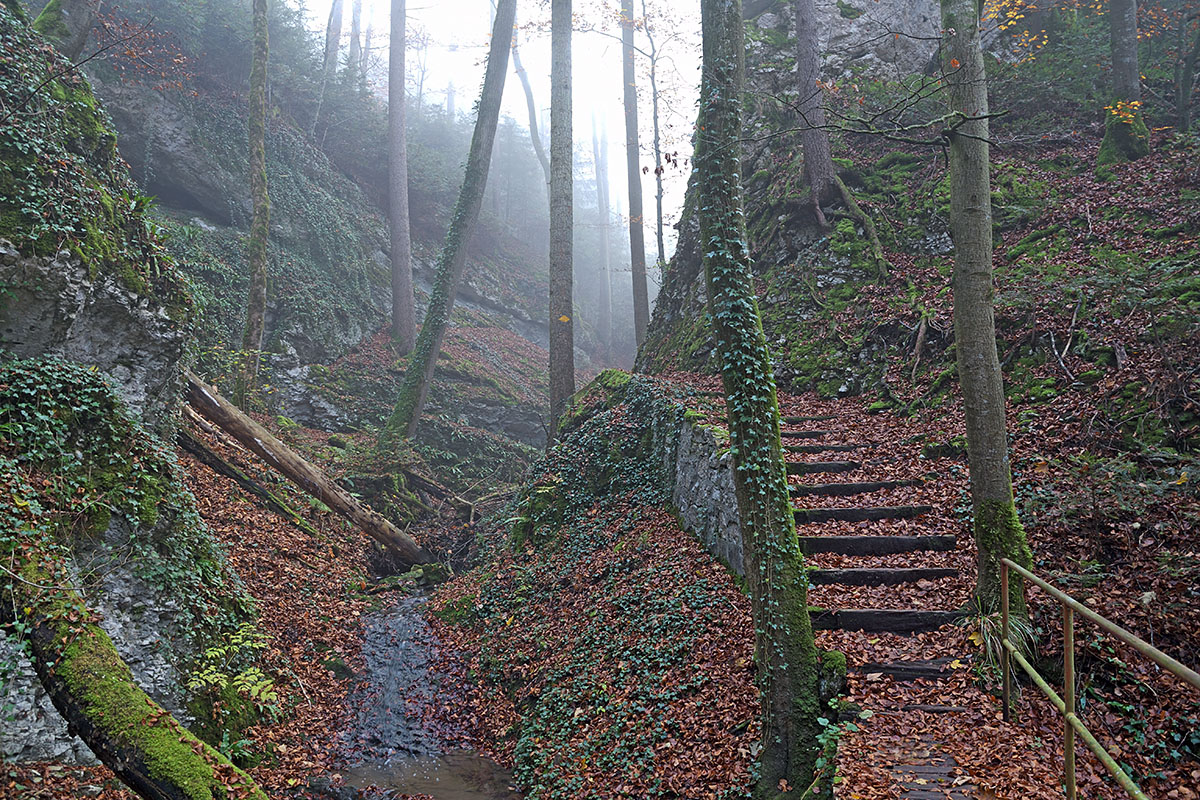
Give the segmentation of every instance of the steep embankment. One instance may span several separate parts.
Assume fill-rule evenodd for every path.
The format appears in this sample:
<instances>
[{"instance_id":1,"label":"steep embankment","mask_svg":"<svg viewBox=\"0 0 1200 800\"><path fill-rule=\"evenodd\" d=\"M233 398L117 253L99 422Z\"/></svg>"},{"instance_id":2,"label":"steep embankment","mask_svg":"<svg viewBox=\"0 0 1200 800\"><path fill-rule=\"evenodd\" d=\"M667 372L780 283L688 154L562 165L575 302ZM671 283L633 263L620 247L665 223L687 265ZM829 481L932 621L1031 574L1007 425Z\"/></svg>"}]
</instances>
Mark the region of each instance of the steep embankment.
<instances>
[{"instance_id":1,"label":"steep embankment","mask_svg":"<svg viewBox=\"0 0 1200 800\"><path fill-rule=\"evenodd\" d=\"M1200 444L1200 175L1196 137L1162 130L1153 135L1153 154L1135 163L1096 170L1102 123L1107 34L1101 20L1081 13L1028 62L992 61L993 108L1013 111L995 121L992 169L998 342L1005 375L1018 506L1031 538L1038 570L1076 596L1188 664L1200 662L1194 631L1200 578L1193 533L1200 521L1195 451ZM751 27L750 65L756 92L746 123L747 214L764 326L781 386L819 396L796 407L805 415L829 398L862 395L868 410L911 417L924 431L932 452L962 452L965 445L956 387L950 285L952 245L947 232L948 184L941 152L847 133L834 138L842 176L875 221L891 266L887 276L875 276L861 229L834 209L830 230L817 228L800 182L802 158L787 110L766 98L796 96L774 67L790 62L789 20L764 18ZM1200 719L1200 704L1169 691L1136 689L1149 669L1140 658L1089 636L1079 659L1089 724L1117 743L1140 780L1184 781L1200 747L1192 733L1164 721ZM676 365L713 369L695 226L685 212L680 240L640 363L649 371L668 371ZM838 114L886 107L922 86L920 76L851 71L825 97ZM1053 606L1035 602L1046 670L1060 670L1061 623ZM942 114L940 98L911 105L908 122ZM1151 104L1150 113L1166 126L1170 111ZM879 598L899 596L881 587ZM997 51L1013 45L1002 36Z\"/></svg>"}]
</instances>

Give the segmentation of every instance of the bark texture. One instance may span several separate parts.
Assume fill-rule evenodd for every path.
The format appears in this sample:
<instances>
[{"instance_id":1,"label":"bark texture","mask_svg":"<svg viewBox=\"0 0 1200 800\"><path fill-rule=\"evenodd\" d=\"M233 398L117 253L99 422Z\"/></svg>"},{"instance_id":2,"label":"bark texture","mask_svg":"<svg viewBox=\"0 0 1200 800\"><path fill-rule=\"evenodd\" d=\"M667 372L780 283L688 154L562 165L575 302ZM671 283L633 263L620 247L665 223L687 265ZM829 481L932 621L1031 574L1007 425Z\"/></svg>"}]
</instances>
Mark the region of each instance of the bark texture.
<instances>
[{"instance_id":1,"label":"bark texture","mask_svg":"<svg viewBox=\"0 0 1200 800\"><path fill-rule=\"evenodd\" d=\"M611 256L609 230L610 217L609 190L607 163L608 140L606 127L598 136L595 117L593 117L593 158L595 170L598 215L601 273L601 293L599 318L597 322L597 333L604 351L604 358L612 359Z\"/></svg>"},{"instance_id":2,"label":"bark texture","mask_svg":"<svg viewBox=\"0 0 1200 800\"><path fill-rule=\"evenodd\" d=\"M475 126L468 154L464 178L438 262L428 309L413 351L396 404L380 439L381 450L391 446L396 437L408 437L414 432L427 398L437 359L465 266L468 244L475 229L484 195L503 92L515 15L516 0L499 0Z\"/></svg>"},{"instance_id":3,"label":"bark texture","mask_svg":"<svg viewBox=\"0 0 1200 800\"><path fill-rule=\"evenodd\" d=\"M622 58L629 208L629 234L630 242L635 334L636 342L639 347L644 340L649 322L649 308L643 223L644 219L640 165L637 94L634 59L634 22L633 0L621 0Z\"/></svg>"},{"instance_id":4,"label":"bark texture","mask_svg":"<svg viewBox=\"0 0 1200 800\"><path fill-rule=\"evenodd\" d=\"M268 63L268 23L267 0L253 0L253 44L249 96L248 137L250 160L249 166L252 213L248 259L250 274L249 292L247 302L247 317L242 346L244 360L237 383L236 400L244 410L257 388L264 331L266 306L267 254L270 207L267 182L265 150L266 105L266 87Z\"/></svg>"},{"instance_id":5,"label":"bark texture","mask_svg":"<svg viewBox=\"0 0 1200 800\"><path fill-rule=\"evenodd\" d=\"M1178 35L1178 52L1175 70L1175 97L1177 124L1177 130L1184 132L1191 128L1191 105L1197 68L1200 63L1200 11L1192 15L1181 13L1180 25ZM1188 34L1193 24L1196 29L1192 36L1190 47L1188 45Z\"/></svg>"},{"instance_id":6,"label":"bark texture","mask_svg":"<svg viewBox=\"0 0 1200 800\"><path fill-rule=\"evenodd\" d=\"M409 209L406 120L406 0L391 0L388 105L389 167L389 221L392 303L392 317L391 332L399 354L406 355L412 351L416 337L416 318L411 257L411 238Z\"/></svg>"},{"instance_id":7,"label":"bark texture","mask_svg":"<svg viewBox=\"0 0 1200 800\"><path fill-rule=\"evenodd\" d=\"M1098 157L1098 164L1103 165L1138 159L1149 153L1149 134L1141 109L1141 92L1138 51L1137 0L1111 0L1109 6L1112 67L1112 103L1106 115L1105 134Z\"/></svg>"},{"instance_id":8,"label":"bark texture","mask_svg":"<svg viewBox=\"0 0 1200 800\"><path fill-rule=\"evenodd\" d=\"M744 76L744 29L740 0L702 0L703 63L695 157L700 235L714 338L720 359L735 472L734 479L744 545L744 569L752 602L759 687L762 693L763 747L756 798L799 797L813 784L820 706L818 683L819 663L807 606L807 579L795 528L780 438L779 414L772 367L756 302L748 250L740 175L741 98Z\"/></svg>"},{"instance_id":9,"label":"bark texture","mask_svg":"<svg viewBox=\"0 0 1200 800\"><path fill-rule=\"evenodd\" d=\"M323 55L323 87L331 82L336 72L337 58L340 45L341 33L344 14L344 0L332 0L331 8L327 23Z\"/></svg>"},{"instance_id":10,"label":"bark texture","mask_svg":"<svg viewBox=\"0 0 1200 800\"><path fill-rule=\"evenodd\" d=\"M4 606L19 610L29 628L29 638L39 680L71 732L83 739L95 754L127 787L148 800L217 800L236 796L248 800L266 800L266 796L247 774L233 766L223 755L194 736L135 684L130 669L116 651L112 641L72 585L72 577L49 542L31 541L32 535L3 560L16 563L17 576L5 583Z\"/></svg>"},{"instance_id":11,"label":"bark texture","mask_svg":"<svg viewBox=\"0 0 1200 800\"><path fill-rule=\"evenodd\" d=\"M188 372L185 398L193 409L236 440L302 489L325 504L332 510L358 527L407 565L427 563L434 559L427 551L377 512L361 504L335 482L302 458L250 418L240 412L213 389Z\"/></svg>"},{"instance_id":12,"label":"bark texture","mask_svg":"<svg viewBox=\"0 0 1200 800\"><path fill-rule=\"evenodd\" d=\"M950 225L954 246L953 299L957 367L965 412L974 530L978 551L977 595L982 611L998 610L1000 593L999 560L1006 557L1028 567L1032 558L1014 506L1001 369L997 351L993 304L992 229L987 83L980 40L979 19L975 0L941 0L945 37L943 49L950 110L972 117L956 129L950 138ZM1016 613L1025 613L1019 580L1013 582L1011 602Z\"/></svg>"},{"instance_id":13,"label":"bark texture","mask_svg":"<svg viewBox=\"0 0 1200 800\"><path fill-rule=\"evenodd\" d=\"M574 371L573 244L573 175L572 72L571 62L572 0L552 0L551 45L552 50L551 101L549 276L549 371L551 423L547 446L552 446L557 435L558 423L568 400L575 391Z\"/></svg>"},{"instance_id":14,"label":"bark texture","mask_svg":"<svg viewBox=\"0 0 1200 800\"><path fill-rule=\"evenodd\" d=\"M823 93L818 85L821 61L815 0L792 0L796 29L796 43L799 127L804 159L803 164L805 180L811 191L811 198L818 220L825 224L821 206L836 194L835 174L826 122Z\"/></svg>"}]
</instances>

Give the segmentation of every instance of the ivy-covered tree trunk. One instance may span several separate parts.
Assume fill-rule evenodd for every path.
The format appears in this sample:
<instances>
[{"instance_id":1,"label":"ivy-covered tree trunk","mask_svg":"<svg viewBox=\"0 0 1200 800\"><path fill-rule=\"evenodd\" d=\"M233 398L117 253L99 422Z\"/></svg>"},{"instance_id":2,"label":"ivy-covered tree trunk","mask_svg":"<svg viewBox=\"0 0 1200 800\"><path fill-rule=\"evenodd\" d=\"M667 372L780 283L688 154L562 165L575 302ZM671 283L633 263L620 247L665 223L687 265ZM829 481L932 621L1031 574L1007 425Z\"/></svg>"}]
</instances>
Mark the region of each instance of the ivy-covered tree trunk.
<instances>
[{"instance_id":1,"label":"ivy-covered tree trunk","mask_svg":"<svg viewBox=\"0 0 1200 800\"><path fill-rule=\"evenodd\" d=\"M66 567L61 551L48 541L38 541L31 532L5 556L5 562L15 564L15 575L0 585L4 607L17 610L28 629L35 669L43 687L68 726L119 779L141 797L157 800L214 800L233 797L266 800L266 796L247 774L233 766L223 755L194 736L135 684L130 670L73 585L74 577Z\"/></svg>"},{"instance_id":2,"label":"ivy-covered tree trunk","mask_svg":"<svg viewBox=\"0 0 1200 800\"><path fill-rule=\"evenodd\" d=\"M815 0L794 0L793 9L795 17L799 122L805 180L812 194L811 198L817 218L823 226L826 222L820 205L832 198L837 190L828 132L825 127L826 121L823 92L818 86L821 62Z\"/></svg>"},{"instance_id":3,"label":"ivy-covered tree trunk","mask_svg":"<svg viewBox=\"0 0 1200 800\"><path fill-rule=\"evenodd\" d=\"M702 0L703 62L695 156L700 236L714 338L722 369L747 578L754 618L759 687L762 693L763 747L757 798L798 797L813 783L819 725L818 661L807 604L807 579L796 533L780 439L779 415L772 367L756 301L748 249L740 177L741 95L744 77L744 30L740 0Z\"/></svg>"},{"instance_id":4,"label":"ivy-covered tree trunk","mask_svg":"<svg viewBox=\"0 0 1200 800\"><path fill-rule=\"evenodd\" d=\"M1137 159L1149 154L1149 134L1141 109L1141 91L1138 50L1137 0L1110 0L1109 7L1112 66L1112 103L1107 109L1104 139L1098 157L1098 165L1104 165Z\"/></svg>"},{"instance_id":5,"label":"ivy-covered tree trunk","mask_svg":"<svg viewBox=\"0 0 1200 800\"><path fill-rule=\"evenodd\" d=\"M607 160L608 141L606 126L598 136L595 116L593 116L593 157L595 172L598 216L601 276L601 289L600 308L597 323L597 333L606 359L612 359L611 260L609 228L610 214Z\"/></svg>"},{"instance_id":6,"label":"ivy-covered tree trunk","mask_svg":"<svg viewBox=\"0 0 1200 800\"><path fill-rule=\"evenodd\" d=\"M390 447L397 437L410 437L415 430L427 398L437 359L465 266L468 245L477 223L486 185L506 75L517 0L499 0L489 50L488 60L478 108L478 113L466 163L464 178L442 249L435 268L435 277L428 308L394 408L380 439L380 449Z\"/></svg>"},{"instance_id":7,"label":"ivy-covered tree trunk","mask_svg":"<svg viewBox=\"0 0 1200 800\"><path fill-rule=\"evenodd\" d=\"M644 218L640 165L637 92L634 64L634 22L633 0L621 0L622 58L629 208L629 229L635 334L636 344L640 347L645 338L650 318L643 228Z\"/></svg>"},{"instance_id":8,"label":"ivy-covered tree trunk","mask_svg":"<svg viewBox=\"0 0 1200 800\"><path fill-rule=\"evenodd\" d=\"M266 88L268 61L268 23L267 0L253 0L253 45L250 77L248 129L250 187L252 202L252 219L249 240L249 258L250 280L247 304L247 318L242 345L243 359L235 393L237 403L245 411L257 387L265 323L267 268L267 255L270 207L267 184L265 146L266 108Z\"/></svg>"},{"instance_id":9,"label":"ivy-covered tree trunk","mask_svg":"<svg viewBox=\"0 0 1200 800\"><path fill-rule=\"evenodd\" d=\"M406 120L406 0L391 0L388 105L389 165L389 218L392 306L391 334L399 355L406 355L412 351L416 337L416 318L411 259L411 240L408 187Z\"/></svg>"},{"instance_id":10,"label":"ivy-covered tree trunk","mask_svg":"<svg viewBox=\"0 0 1200 800\"><path fill-rule=\"evenodd\" d=\"M993 258L987 83L980 40L979 19L976 0L941 0L944 36L944 72L949 88L949 108L965 118L950 136L950 225L954 246L953 300L956 359L964 406L975 539L978 550L977 594L982 612L989 612L1000 608L999 560L1006 557L1029 567L1032 558L1014 506L1001 369L997 351L993 303ZM1014 580L1011 600L1014 611L1024 613L1023 596Z\"/></svg>"},{"instance_id":11,"label":"ivy-covered tree trunk","mask_svg":"<svg viewBox=\"0 0 1200 800\"><path fill-rule=\"evenodd\" d=\"M572 0L552 0L551 42L552 56L551 85L551 102L549 276L549 335L550 433L547 446L552 445L557 435L558 423L567 401L575 391L574 371L573 246L573 149L571 52Z\"/></svg>"}]
</instances>

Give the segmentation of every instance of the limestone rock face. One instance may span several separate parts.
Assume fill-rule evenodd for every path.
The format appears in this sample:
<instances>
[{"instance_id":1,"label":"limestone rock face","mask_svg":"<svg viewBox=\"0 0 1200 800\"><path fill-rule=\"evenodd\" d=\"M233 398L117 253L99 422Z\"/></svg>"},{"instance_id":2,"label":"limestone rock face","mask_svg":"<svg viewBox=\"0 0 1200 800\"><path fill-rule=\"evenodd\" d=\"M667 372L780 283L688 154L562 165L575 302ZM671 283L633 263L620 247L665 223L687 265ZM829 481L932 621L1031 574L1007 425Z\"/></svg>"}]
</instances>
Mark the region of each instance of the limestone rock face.
<instances>
[{"instance_id":1,"label":"limestone rock face","mask_svg":"<svg viewBox=\"0 0 1200 800\"><path fill-rule=\"evenodd\" d=\"M818 10L826 16L826 23L821 29L829 37L821 43L825 57L824 68L831 77L849 76L852 69L865 71L869 74L894 78L925 71L935 55L940 25L939 4L932 0L817 0Z\"/></svg>"},{"instance_id":2,"label":"limestone rock face","mask_svg":"<svg viewBox=\"0 0 1200 800\"><path fill-rule=\"evenodd\" d=\"M101 616L100 625L112 639L118 652L129 666L139 687L186 725L192 721L182 708L183 688L172 658L187 641L176 621L178 602L131 572L122 561L132 537L146 534L134 532L125 520L115 515L101 542L90 543L76 553L77 572L100 576L98 584L90 587L87 593L90 606ZM85 743L68 731L67 726L39 682L29 655L13 638L0 636L0 664L14 665L11 674L0 673L0 707L11 708L0 728L0 760L19 761L51 760L68 764L92 764L99 763Z\"/></svg>"},{"instance_id":3,"label":"limestone rock face","mask_svg":"<svg viewBox=\"0 0 1200 800\"><path fill-rule=\"evenodd\" d=\"M96 367L111 377L124 401L152 428L162 433L169 430L179 394L179 364L183 356L187 329L169 314L168 308L124 285L118 275L106 274L93 277L81 262L64 251L51 257L23 257L9 241L0 239L0 349L21 359L48 354Z\"/></svg>"}]
</instances>

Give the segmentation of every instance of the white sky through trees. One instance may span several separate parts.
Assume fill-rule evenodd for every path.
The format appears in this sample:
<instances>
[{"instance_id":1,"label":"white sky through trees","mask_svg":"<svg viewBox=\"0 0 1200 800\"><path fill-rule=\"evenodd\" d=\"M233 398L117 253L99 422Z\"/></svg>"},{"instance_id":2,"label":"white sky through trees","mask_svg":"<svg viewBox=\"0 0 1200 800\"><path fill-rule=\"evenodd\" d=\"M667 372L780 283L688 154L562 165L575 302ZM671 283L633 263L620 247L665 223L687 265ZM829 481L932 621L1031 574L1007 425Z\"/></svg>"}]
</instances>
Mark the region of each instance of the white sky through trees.
<instances>
[{"instance_id":1,"label":"white sky through trees","mask_svg":"<svg viewBox=\"0 0 1200 800\"><path fill-rule=\"evenodd\" d=\"M592 179L591 148L592 117L607 125L609 144L609 175L614 214L626 210L627 200L621 73L621 47L616 4L575 0L576 32L573 43L574 106L577 180ZM690 168L691 128L695 115L700 59L699 4L693 0L647 0L659 50L660 110L664 153L678 153L683 168L666 165L664 209L668 258L673 249L675 235L670 226L677 220ZM408 0L410 49L408 55L409 89L413 91L419 57L412 44L415 33L424 32L429 39L425 54L424 104L445 106L448 87L454 84L456 113L469 115L478 97L490 34L491 0ZM547 147L550 61L549 3L524 1L518 7L521 57L544 117L539 122ZM654 167L648 58L635 55L638 71L639 119L648 264L654 264ZM379 65L370 72L377 96L386 98L386 67L389 0L364 0L362 27L373 29L372 57ZM523 91L510 65L502 112L526 129L528 118ZM329 11L329 0L318 0L307 7L313 29L323 32ZM348 45L351 2L345 2L342 58ZM649 52L649 44L643 32L636 32L635 45ZM641 15L641 0L635 0L635 12ZM581 28L596 28L606 33L585 31Z\"/></svg>"}]
</instances>

